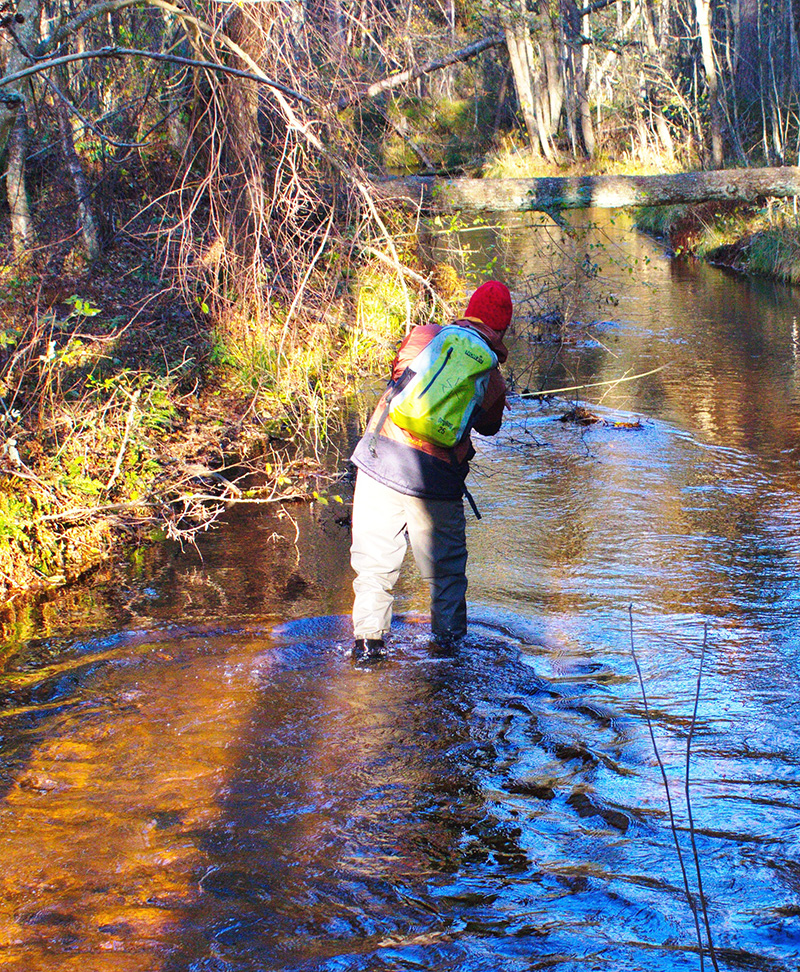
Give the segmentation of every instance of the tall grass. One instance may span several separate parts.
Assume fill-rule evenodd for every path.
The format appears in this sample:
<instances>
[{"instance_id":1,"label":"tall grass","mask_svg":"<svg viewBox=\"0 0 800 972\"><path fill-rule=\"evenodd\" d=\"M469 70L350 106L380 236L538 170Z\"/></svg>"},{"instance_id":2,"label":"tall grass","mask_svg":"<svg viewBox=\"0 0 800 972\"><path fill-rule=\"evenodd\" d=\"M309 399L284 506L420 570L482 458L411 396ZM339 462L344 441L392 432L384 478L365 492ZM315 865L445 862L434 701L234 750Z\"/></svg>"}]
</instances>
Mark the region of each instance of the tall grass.
<instances>
[{"instance_id":1,"label":"tall grass","mask_svg":"<svg viewBox=\"0 0 800 972\"><path fill-rule=\"evenodd\" d=\"M415 269L410 280L401 279L396 270L378 260L367 260L353 269L349 293L314 316L307 311L289 322L285 310L276 310L268 327L249 334L245 340L230 337L232 333L247 334L247 328L227 329L218 333L213 352L222 380L237 393L251 397L251 408L266 431L316 455L330 446L330 430L337 428L344 400L367 379L387 374L399 344L411 323L443 319L449 309L446 300L430 296L451 282L440 266L424 275Z\"/></svg>"}]
</instances>

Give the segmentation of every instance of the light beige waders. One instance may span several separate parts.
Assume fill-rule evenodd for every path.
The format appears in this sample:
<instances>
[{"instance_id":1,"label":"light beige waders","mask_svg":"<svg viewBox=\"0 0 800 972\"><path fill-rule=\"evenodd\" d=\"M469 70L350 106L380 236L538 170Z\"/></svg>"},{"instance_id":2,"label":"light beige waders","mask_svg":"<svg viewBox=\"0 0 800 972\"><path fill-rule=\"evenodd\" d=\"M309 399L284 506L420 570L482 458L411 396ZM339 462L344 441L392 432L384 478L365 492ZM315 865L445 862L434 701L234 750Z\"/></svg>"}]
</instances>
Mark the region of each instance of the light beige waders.
<instances>
[{"instance_id":1,"label":"light beige waders","mask_svg":"<svg viewBox=\"0 0 800 972\"><path fill-rule=\"evenodd\" d=\"M357 575L353 585L355 596L353 611L354 638L384 638L391 625L393 597L392 591L400 572L409 541L421 576L430 585L432 630L434 637L457 638L466 634L467 546L463 500L440 500L408 496L380 483L359 469L357 475L352 527L351 564Z\"/></svg>"}]
</instances>

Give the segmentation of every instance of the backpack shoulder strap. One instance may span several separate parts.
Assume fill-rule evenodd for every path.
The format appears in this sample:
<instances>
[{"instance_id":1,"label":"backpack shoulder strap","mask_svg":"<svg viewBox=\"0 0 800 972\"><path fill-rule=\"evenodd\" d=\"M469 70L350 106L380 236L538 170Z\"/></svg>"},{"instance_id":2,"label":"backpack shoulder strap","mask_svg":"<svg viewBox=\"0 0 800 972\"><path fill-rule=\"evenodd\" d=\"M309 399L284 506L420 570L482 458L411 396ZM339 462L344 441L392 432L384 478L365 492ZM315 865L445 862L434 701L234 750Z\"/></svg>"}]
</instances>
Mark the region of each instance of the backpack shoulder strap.
<instances>
[{"instance_id":1,"label":"backpack shoulder strap","mask_svg":"<svg viewBox=\"0 0 800 972\"><path fill-rule=\"evenodd\" d=\"M369 448L373 458L376 454L376 450L377 440L389 414L393 398L404 388L413 377L415 373L410 367L406 368L397 379L389 382L385 395L384 404L377 422L371 434Z\"/></svg>"}]
</instances>

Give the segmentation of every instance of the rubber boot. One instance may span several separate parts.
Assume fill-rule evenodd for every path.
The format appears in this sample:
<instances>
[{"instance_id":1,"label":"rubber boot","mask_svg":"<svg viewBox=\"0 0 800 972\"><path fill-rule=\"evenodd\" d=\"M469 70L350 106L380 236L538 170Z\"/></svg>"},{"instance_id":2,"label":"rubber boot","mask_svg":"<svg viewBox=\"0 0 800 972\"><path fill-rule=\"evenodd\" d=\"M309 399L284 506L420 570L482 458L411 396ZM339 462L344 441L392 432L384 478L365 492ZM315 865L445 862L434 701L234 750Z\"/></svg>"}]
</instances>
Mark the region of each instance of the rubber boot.
<instances>
[{"instance_id":1,"label":"rubber boot","mask_svg":"<svg viewBox=\"0 0 800 972\"><path fill-rule=\"evenodd\" d=\"M368 663L378 661L385 657L384 653L385 645L383 639L361 638L354 641L352 652L352 659L357 662Z\"/></svg>"}]
</instances>

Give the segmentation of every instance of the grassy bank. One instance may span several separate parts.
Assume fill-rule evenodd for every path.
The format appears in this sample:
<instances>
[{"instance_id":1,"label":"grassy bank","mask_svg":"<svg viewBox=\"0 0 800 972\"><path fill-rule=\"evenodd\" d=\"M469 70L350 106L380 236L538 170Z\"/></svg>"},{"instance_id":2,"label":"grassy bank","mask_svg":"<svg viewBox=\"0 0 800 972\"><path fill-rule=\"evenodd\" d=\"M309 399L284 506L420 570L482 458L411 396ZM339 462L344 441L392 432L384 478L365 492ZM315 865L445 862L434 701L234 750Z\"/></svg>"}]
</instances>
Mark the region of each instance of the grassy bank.
<instances>
[{"instance_id":1,"label":"grassy bank","mask_svg":"<svg viewBox=\"0 0 800 972\"><path fill-rule=\"evenodd\" d=\"M792 200L774 199L755 205L716 202L704 204L645 207L636 211L633 224L639 229L665 240L675 256L690 256L746 274L765 277L792 284L800 283L800 212ZM650 164L623 157L614 159L600 158L584 162L570 161L555 167L516 140L506 139L484 161L481 174L490 178L543 178L555 176L616 175L649 175L680 171L686 166L654 156ZM698 165L697 160L683 160L691 168Z\"/></svg>"},{"instance_id":2,"label":"grassy bank","mask_svg":"<svg viewBox=\"0 0 800 972\"><path fill-rule=\"evenodd\" d=\"M623 151L613 157L605 154L598 154L594 159L576 159L564 156L558 164L553 164L540 155L532 152L529 146L516 137L507 134L498 136L496 142L483 159L479 175L488 178L527 178L572 177L595 175L653 175L679 171L697 166L697 160L688 158L681 163L676 159L669 160L655 155L647 159L633 158Z\"/></svg>"},{"instance_id":3,"label":"grassy bank","mask_svg":"<svg viewBox=\"0 0 800 972\"><path fill-rule=\"evenodd\" d=\"M707 204L703 206L672 206L645 208L638 211L635 218L636 227L666 240L677 256L692 256L742 273L765 277L793 284L800 283L800 218L791 200L776 201L760 206L748 206L736 204Z\"/></svg>"},{"instance_id":4,"label":"grassy bank","mask_svg":"<svg viewBox=\"0 0 800 972\"><path fill-rule=\"evenodd\" d=\"M201 300L193 308L134 261L116 257L69 275L52 275L41 269L5 268L0 291L0 603L69 582L122 548L170 537L189 543L233 503L266 504L311 498L329 488L331 439L340 429L342 404L363 381L384 373L409 320L444 318L452 310L447 298L461 299L458 282L440 268L410 267L407 281L379 261L366 259L352 271L338 298L315 314L276 304L256 329L217 319Z\"/></svg>"}]
</instances>

